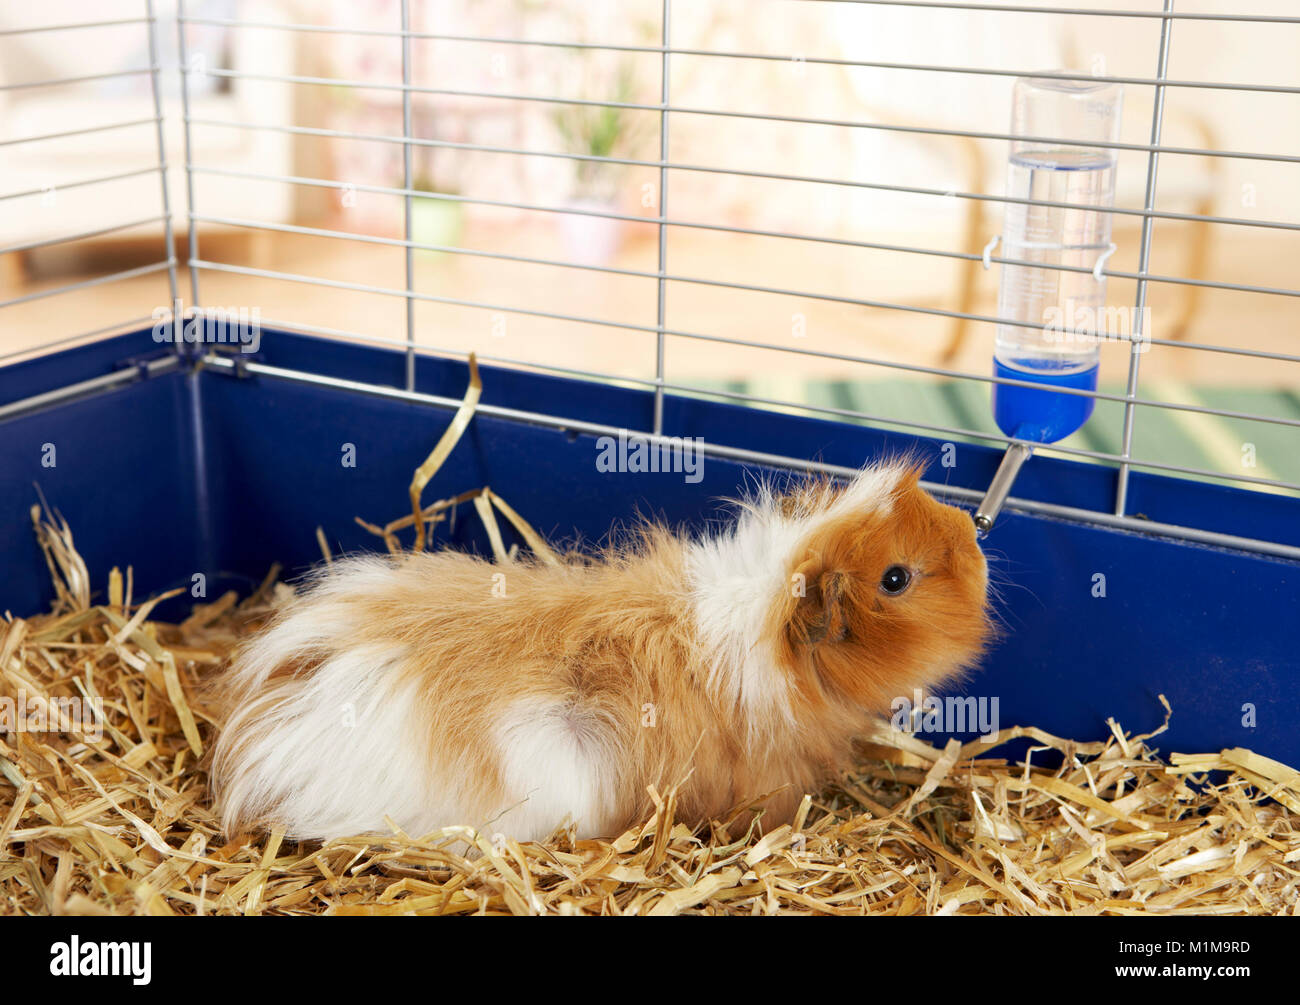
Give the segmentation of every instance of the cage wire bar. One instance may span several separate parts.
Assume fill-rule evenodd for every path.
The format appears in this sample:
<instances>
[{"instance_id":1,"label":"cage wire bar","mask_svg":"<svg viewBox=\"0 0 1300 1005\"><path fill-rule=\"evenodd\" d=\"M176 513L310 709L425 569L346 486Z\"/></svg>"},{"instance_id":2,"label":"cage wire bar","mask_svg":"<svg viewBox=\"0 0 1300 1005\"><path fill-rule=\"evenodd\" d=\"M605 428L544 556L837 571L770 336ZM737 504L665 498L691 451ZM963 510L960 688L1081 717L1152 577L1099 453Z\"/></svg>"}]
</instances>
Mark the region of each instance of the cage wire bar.
<instances>
[{"instance_id":1,"label":"cage wire bar","mask_svg":"<svg viewBox=\"0 0 1300 1005\"><path fill-rule=\"evenodd\" d=\"M169 299L169 309L178 302L178 289L173 228L167 176L167 163L162 102L159 80L160 67L157 46L157 23L154 10L154 0L145 0L147 20L148 49L151 72L150 90L153 103L158 155L161 202L163 213L164 238L168 269Z\"/></svg>"},{"instance_id":2,"label":"cage wire bar","mask_svg":"<svg viewBox=\"0 0 1300 1005\"><path fill-rule=\"evenodd\" d=\"M185 0L177 0L177 15L176 20L178 49L178 71L182 108L182 124L184 141L188 256L187 263L190 278L191 310L197 311L201 302L200 296L199 270L196 263L200 260L197 229L195 225L194 162L192 149L189 76L190 63L185 36Z\"/></svg>"},{"instance_id":3,"label":"cage wire bar","mask_svg":"<svg viewBox=\"0 0 1300 1005\"><path fill-rule=\"evenodd\" d=\"M148 75L152 115L0 140L0 147L19 146L150 125L154 126L157 161L144 167L86 177L36 189L0 192L0 203L72 189L89 188L156 173L159 179L160 213L55 237L0 246L0 255L50 248L162 223L164 250L163 260L0 300L0 320L6 308L166 271L170 298L165 310L168 321L177 299L177 261L174 250L173 215L168 189L166 149L159 75L164 68L160 64L156 38L157 20L152 0L143 0L144 16L41 25L0 30L0 38L57 32L73 32L121 26L144 26L149 65L108 72L0 84L0 92L52 87ZM127 368L0 407L1 419L63 400L117 387L135 380L176 369L180 359L175 355L136 367ZM88 340L122 332L159 319L153 312L1 354L0 366L24 356L66 348Z\"/></svg>"},{"instance_id":4,"label":"cage wire bar","mask_svg":"<svg viewBox=\"0 0 1300 1005\"><path fill-rule=\"evenodd\" d=\"M405 313L407 345L406 354L406 391L414 391L416 366L414 300L409 294L414 293L414 250L411 244L412 238L412 161L411 138L413 134L411 98L411 46L409 0L400 0L400 12L402 35L402 104L403 134L402 143L404 188L408 191L404 196L405 281L408 295L405 300Z\"/></svg>"},{"instance_id":5,"label":"cage wire bar","mask_svg":"<svg viewBox=\"0 0 1300 1005\"><path fill-rule=\"evenodd\" d=\"M663 433L664 383L666 372L666 320L667 250L666 229L668 173L670 85L670 46L671 0L663 0L661 19L662 56L660 65L661 77L661 97L659 147L660 159L657 201L658 216L657 231L657 256L658 268L657 291L657 320L653 433L658 435Z\"/></svg>"},{"instance_id":6,"label":"cage wire bar","mask_svg":"<svg viewBox=\"0 0 1300 1005\"><path fill-rule=\"evenodd\" d=\"M1115 515L1123 516L1126 510L1135 417L1135 402L1138 391L1140 360L1139 343L1135 342L1130 349L1122 438L1122 459L1119 466L1114 507ZM1164 84L1157 82L1154 87L1151 139L1152 150L1148 153L1145 186L1144 209L1150 212L1154 207L1156 196L1158 153L1156 149L1162 138L1165 92ZM1145 274L1149 268L1152 240L1152 217L1148 215L1142 218L1134 322L1140 337L1147 296L1147 281ZM1156 79L1161 82L1167 74L1172 22L1165 18L1161 23L1158 64ZM1170 12L1173 7L1173 0L1164 0L1164 12Z\"/></svg>"},{"instance_id":7,"label":"cage wire bar","mask_svg":"<svg viewBox=\"0 0 1300 1005\"><path fill-rule=\"evenodd\" d=\"M372 385L230 358L209 349L202 363L213 371L250 373L446 407L460 403L415 391L416 354L464 356L415 339L415 304L419 301L654 335L654 378L636 378L499 356L479 355L483 360L584 379L648 388L654 398L650 429L632 430L660 442L664 437L664 394L669 391L937 435L954 435L1003 447L1023 442L995 433L668 381L666 368L668 340L804 355L851 365L964 381L1030 387L1050 385L941 367L762 342L670 327L667 315L668 286L677 283L912 313L983 325L1005 324L999 316L669 272L667 246L670 230L712 232L971 262L1090 272L1085 266L1051 265L991 254L742 226L669 216L669 177L675 171L972 201L1070 208L1072 204L992 194L676 161L669 155L672 116L698 116L1006 142L1011 134L672 104L670 88L671 56L789 63L790 54L674 47L670 0L662 0L659 46L412 30L410 0L401 0L398 29L191 16L179 0L176 19L185 176L190 306L176 322L212 314L200 301L201 272L208 271L402 298L405 304L405 338L393 339L286 319L261 319L265 325L401 350L406 355L403 388ZM190 24L258 31L367 36L401 40L402 81L353 80L206 67L201 71L215 77L401 93L402 136L194 116L191 105L186 29ZM1141 230L1137 271L1103 268L1106 277L1135 281L1138 327L1151 283L1287 298L1300 297L1300 289L1150 272L1155 220L1289 232L1300 232L1300 222L1156 210L1159 154L1300 164L1300 155L1163 144L1164 97L1170 88L1300 96L1300 86L1167 77L1175 21L1300 26L1300 16L1176 11L1172 0L1163 0L1161 10L1102 9L926 0L801 0L809 6L837 4L1103 18L1115 22L1159 20L1160 36L1154 77L1121 76L925 63L905 63L800 55L806 64L987 77L1043 76L1150 87L1154 96L1150 143L1093 144L1147 155L1143 207L1116 206L1113 215L1139 218ZM335 179L229 169L196 163L191 135L196 126L401 145L404 183L394 186L349 183L357 191L403 199L402 239L202 212L195 200L195 175L329 189L346 188ZM1119 453L1055 445L1034 445L1037 452L1115 465L1117 479L1112 513L1011 497L1006 508L1300 559L1300 548L1127 516L1129 473L1134 468L1300 493L1300 483L1161 462L1132 454L1138 408L1156 408L1296 428L1298 419L1139 396L1140 343L1298 364L1300 354L1159 338L1137 327L1125 337L1133 343L1124 394L1050 386L1052 391L1120 403L1125 418ZM661 75L659 103L423 86L414 81L411 45L416 40L635 53L657 57ZM477 100L624 109L658 115L659 159L609 156L415 137L411 98L418 93ZM422 148L644 167L658 172L657 212L651 216L416 190L412 150ZM654 225L657 232L657 269L633 269L414 241L412 207L418 197L544 214L574 214ZM655 323L651 324L439 295L416 290L413 256L417 249L655 281ZM200 223L402 248L405 262L404 287L384 287L204 259L199 246ZM160 174L162 212L108 230L163 222L166 260L1 301L2 308L167 269L173 305L178 299L153 1L144 0L145 16L9 29L3 35L139 24L149 33L150 66L103 74L6 84L5 89L50 86L147 73L151 80L153 116L0 142L2 146L154 123L159 163L136 170L76 180L60 187L92 186L156 171ZM709 443L705 453L737 460L839 474L848 469ZM0 417L140 377L133 369L0 408ZM617 430L556 416L480 404L485 413L603 435ZM42 351L111 333L150 319L146 316L45 343ZM101 235L99 230L0 249L1 254ZM978 502L976 490L932 486L952 497ZM176 357L157 362L157 373L177 366ZM0 193L0 202L39 192ZM1046 329L1047 323L1015 322L1022 327Z\"/></svg>"}]
</instances>

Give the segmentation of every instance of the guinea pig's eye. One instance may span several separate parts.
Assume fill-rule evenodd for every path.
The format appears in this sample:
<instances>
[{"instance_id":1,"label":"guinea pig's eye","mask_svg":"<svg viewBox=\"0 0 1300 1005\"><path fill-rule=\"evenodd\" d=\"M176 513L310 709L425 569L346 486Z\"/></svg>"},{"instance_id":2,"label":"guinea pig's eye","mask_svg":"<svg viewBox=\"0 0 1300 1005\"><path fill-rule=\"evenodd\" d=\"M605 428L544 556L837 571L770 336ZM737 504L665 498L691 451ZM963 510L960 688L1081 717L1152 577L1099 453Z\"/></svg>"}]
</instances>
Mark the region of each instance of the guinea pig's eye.
<instances>
[{"instance_id":1,"label":"guinea pig's eye","mask_svg":"<svg viewBox=\"0 0 1300 1005\"><path fill-rule=\"evenodd\" d=\"M880 588L883 593L892 596L897 596L906 591L912 579L912 572L903 565L895 565L888 568L881 577Z\"/></svg>"}]
</instances>

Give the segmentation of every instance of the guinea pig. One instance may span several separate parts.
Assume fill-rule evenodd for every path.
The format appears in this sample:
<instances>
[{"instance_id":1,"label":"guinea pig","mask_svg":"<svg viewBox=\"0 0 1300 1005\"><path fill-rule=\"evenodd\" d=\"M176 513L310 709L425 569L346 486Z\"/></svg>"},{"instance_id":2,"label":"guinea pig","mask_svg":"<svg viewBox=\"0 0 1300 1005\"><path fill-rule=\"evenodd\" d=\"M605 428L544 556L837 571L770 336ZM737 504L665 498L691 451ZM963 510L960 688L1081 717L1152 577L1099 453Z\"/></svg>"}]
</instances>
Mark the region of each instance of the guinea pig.
<instances>
[{"instance_id":1,"label":"guinea pig","mask_svg":"<svg viewBox=\"0 0 1300 1005\"><path fill-rule=\"evenodd\" d=\"M614 837L653 808L646 786L677 783L680 818L696 824L757 804L766 827L790 820L804 793L849 762L852 742L898 696L909 696L973 665L990 635L986 567L970 516L921 490L917 466L896 462L865 469L846 485L823 481L785 494L760 486L729 524L694 537L654 525L585 563L493 562L454 550L350 557L320 570L305 589L237 653L222 680L229 716L215 746L212 776L227 834L280 825L293 838L316 839L392 830L388 820L414 836L459 823L522 840L542 840L567 822L583 837ZM772 793L762 805L743 801Z\"/></svg>"}]
</instances>

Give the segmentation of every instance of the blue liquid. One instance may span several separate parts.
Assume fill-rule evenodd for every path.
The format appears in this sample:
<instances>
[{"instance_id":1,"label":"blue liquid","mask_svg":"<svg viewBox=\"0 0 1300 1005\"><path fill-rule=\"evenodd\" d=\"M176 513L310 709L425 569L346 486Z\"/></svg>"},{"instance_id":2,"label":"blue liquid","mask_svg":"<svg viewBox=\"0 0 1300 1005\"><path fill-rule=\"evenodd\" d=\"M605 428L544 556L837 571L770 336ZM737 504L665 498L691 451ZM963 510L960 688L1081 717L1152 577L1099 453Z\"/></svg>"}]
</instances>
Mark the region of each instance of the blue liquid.
<instances>
[{"instance_id":1,"label":"blue liquid","mask_svg":"<svg viewBox=\"0 0 1300 1005\"><path fill-rule=\"evenodd\" d=\"M1080 428L1092 413L1096 401L1091 397L1006 385L994 384L993 389L993 411L996 422L1005 435L1041 443L1052 443L1064 438ZM1063 370L1039 363L1025 368L1008 366L995 356L994 373L996 377L1030 381L1081 390L1095 390L1097 386L1098 368L1096 364L1084 369Z\"/></svg>"}]
</instances>

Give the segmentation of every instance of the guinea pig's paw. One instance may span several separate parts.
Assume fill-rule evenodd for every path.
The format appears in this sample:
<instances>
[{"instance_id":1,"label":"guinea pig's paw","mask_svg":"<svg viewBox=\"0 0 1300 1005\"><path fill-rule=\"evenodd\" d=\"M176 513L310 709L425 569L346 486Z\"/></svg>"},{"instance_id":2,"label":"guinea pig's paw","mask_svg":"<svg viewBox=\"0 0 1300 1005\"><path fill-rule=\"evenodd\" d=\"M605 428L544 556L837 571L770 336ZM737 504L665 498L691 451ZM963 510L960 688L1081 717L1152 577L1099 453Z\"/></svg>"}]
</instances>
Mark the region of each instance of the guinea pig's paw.
<instances>
[{"instance_id":1,"label":"guinea pig's paw","mask_svg":"<svg viewBox=\"0 0 1300 1005\"><path fill-rule=\"evenodd\" d=\"M427 725L422 731L421 700L416 679L403 671L410 655L403 646L389 642L313 654L310 660L283 664L266 676L264 686L245 697L234 711L218 741L213 770L223 819L228 834L252 824L281 825L292 838L319 838L389 830L384 817L406 824L422 819L429 790Z\"/></svg>"}]
</instances>

